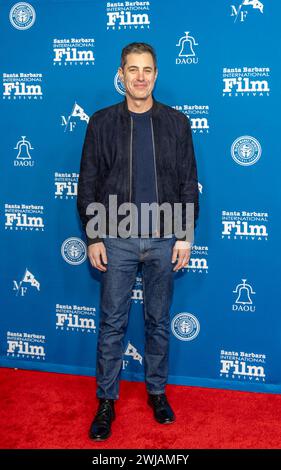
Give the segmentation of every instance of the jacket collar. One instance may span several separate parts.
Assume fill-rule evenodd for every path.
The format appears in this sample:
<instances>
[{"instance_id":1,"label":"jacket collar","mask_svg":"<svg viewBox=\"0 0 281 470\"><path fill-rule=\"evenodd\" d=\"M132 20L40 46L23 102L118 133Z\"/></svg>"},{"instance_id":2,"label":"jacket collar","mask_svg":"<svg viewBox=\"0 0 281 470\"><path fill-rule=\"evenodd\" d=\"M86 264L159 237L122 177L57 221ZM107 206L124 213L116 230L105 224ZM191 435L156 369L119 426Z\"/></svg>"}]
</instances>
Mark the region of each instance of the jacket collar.
<instances>
[{"instance_id":1,"label":"jacket collar","mask_svg":"<svg viewBox=\"0 0 281 470\"><path fill-rule=\"evenodd\" d=\"M127 99L125 95L124 101L120 103L121 107L121 110L124 115L128 116L130 115L129 113ZM157 112L159 108L159 105L157 100L155 99L153 93L152 96L153 101L152 110L152 115L155 115Z\"/></svg>"}]
</instances>

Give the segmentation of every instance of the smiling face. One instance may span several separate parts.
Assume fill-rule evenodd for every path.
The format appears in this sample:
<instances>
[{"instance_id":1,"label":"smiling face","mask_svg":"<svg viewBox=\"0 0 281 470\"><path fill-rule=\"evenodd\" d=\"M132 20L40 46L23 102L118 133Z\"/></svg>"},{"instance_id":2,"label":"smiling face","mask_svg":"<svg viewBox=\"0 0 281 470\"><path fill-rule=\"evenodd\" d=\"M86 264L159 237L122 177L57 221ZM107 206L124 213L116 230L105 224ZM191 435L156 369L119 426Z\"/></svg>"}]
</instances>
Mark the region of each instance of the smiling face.
<instances>
[{"instance_id":1,"label":"smiling face","mask_svg":"<svg viewBox=\"0 0 281 470\"><path fill-rule=\"evenodd\" d=\"M126 58L126 63L123 69L119 66L118 72L121 80L125 86L126 92L132 99L139 100L145 100L150 96L153 90L158 72L155 67L152 55L148 52L142 53L129 53Z\"/></svg>"}]
</instances>

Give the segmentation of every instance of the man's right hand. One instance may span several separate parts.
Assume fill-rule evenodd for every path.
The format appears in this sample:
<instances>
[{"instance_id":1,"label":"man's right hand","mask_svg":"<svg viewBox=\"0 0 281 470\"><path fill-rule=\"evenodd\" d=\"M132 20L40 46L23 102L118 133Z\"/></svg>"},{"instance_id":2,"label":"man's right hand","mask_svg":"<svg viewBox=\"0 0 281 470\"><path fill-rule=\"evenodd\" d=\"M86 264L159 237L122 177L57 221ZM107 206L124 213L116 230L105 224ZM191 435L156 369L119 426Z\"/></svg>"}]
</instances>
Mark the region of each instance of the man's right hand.
<instances>
[{"instance_id":1,"label":"man's right hand","mask_svg":"<svg viewBox=\"0 0 281 470\"><path fill-rule=\"evenodd\" d=\"M88 256L90 260L92 266L96 268L101 271L105 271L107 270L106 266L103 265L107 263L107 259L106 250L105 246L103 242L97 242L99 243L95 243L88 246Z\"/></svg>"}]
</instances>

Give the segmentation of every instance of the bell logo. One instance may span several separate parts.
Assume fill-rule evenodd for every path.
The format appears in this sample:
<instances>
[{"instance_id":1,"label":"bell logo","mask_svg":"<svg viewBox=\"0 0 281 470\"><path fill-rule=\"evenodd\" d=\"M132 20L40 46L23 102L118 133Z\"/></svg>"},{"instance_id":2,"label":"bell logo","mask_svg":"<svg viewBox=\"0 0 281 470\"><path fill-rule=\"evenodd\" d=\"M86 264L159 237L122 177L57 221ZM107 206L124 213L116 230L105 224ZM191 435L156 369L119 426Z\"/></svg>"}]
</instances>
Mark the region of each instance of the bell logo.
<instances>
[{"instance_id":1,"label":"bell logo","mask_svg":"<svg viewBox=\"0 0 281 470\"><path fill-rule=\"evenodd\" d=\"M233 291L233 293L237 294L235 302L236 303L232 305L232 310L234 311L238 311L249 312L247 311L255 312L255 307L252 300L251 296L255 294L256 294L250 284L246 283L247 279L242 279L242 283L239 283Z\"/></svg>"},{"instance_id":2,"label":"bell logo","mask_svg":"<svg viewBox=\"0 0 281 470\"><path fill-rule=\"evenodd\" d=\"M34 162L30 154L30 150L34 150L34 149L31 144L30 141L26 140L26 136L21 136L22 138L23 139L19 140L13 150L17 150L17 155L15 160L14 161L14 166L27 166L31 167L34 166Z\"/></svg>"},{"instance_id":3,"label":"bell logo","mask_svg":"<svg viewBox=\"0 0 281 470\"><path fill-rule=\"evenodd\" d=\"M197 58L194 50L194 46L198 46L198 44L194 38L195 37L189 36L189 32L185 32L185 36L182 36L179 40L179 42L175 45L180 48L180 52L178 53L178 57L176 60L176 64L197 64L198 62L198 56Z\"/></svg>"}]
</instances>

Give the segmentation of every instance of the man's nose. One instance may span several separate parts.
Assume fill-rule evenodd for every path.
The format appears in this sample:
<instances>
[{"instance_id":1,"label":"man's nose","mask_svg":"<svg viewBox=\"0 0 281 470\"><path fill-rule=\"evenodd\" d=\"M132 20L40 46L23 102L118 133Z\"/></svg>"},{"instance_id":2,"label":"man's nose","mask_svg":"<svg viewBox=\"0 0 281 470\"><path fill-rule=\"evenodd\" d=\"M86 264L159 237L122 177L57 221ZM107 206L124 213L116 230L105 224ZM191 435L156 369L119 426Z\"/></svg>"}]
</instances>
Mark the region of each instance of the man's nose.
<instances>
[{"instance_id":1,"label":"man's nose","mask_svg":"<svg viewBox=\"0 0 281 470\"><path fill-rule=\"evenodd\" d=\"M138 72L138 80L143 81L144 79L144 72L140 70Z\"/></svg>"}]
</instances>

